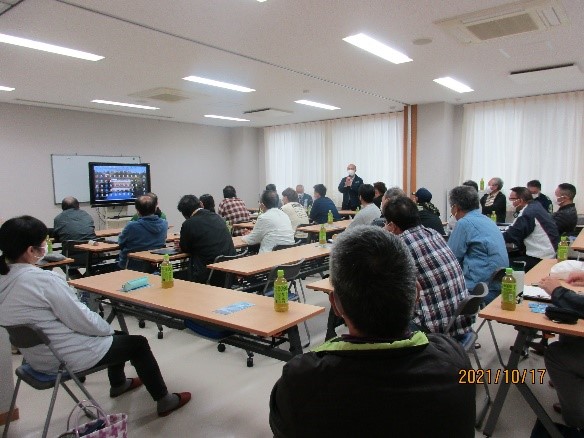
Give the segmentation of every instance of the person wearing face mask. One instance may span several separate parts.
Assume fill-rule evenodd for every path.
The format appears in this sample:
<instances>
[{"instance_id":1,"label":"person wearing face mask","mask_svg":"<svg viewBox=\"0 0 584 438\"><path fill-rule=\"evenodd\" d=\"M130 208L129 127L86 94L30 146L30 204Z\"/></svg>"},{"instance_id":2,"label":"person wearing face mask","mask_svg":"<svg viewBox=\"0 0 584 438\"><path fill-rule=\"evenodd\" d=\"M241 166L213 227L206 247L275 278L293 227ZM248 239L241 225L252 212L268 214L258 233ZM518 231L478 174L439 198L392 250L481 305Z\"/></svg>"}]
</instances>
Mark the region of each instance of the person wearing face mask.
<instances>
[{"instance_id":1,"label":"person wearing face mask","mask_svg":"<svg viewBox=\"0 0 584 438\"><path fill-rule=\"evenodd\" d=\"M533 199L541 204L549 213L553 213L553 205L551 199L541 192L541 184L539 180L532 180L527 183L528 189L532 195Z\"/></svg>"},{"instance_id":2,"label":"person wearing face mask","mask_svg":"<svg viewBox=\"0 0 584 438\"><path fill-rule=\"evenodd\" d=\"M474 187L460 186L452 189L449 195L452 216L456 218L456 226L453 230L448 241L448 245L458 260L462 267L467 289L472 290L480 281L489 284L490 277L498 268L509 266L509 261L504 239L501 232L494 222L480 213L478 194ZM486 305L500 294L501 283L493 282L489 287L489 293L483 300Z\"/></svg>"},{"instance_id":3,"label":"person wearing face mask","mask_svg":"<svg viewBox=\"0 0 584 438\"><path fill-rule=\"evenodd\" d=\"M359 194L359 189L363 182L362 178L356 175L356 166L350 163L347 167L348 176L342 178L337 189L343 194L342 209L345 210L355 210L360 205Z\"/></svg>"},{"instance_id":4,"label":"person wearing face mask","mask_svg":"<svg viewBox=\"0 0 584 438\"><path fill-rule=\"evenodd\" d=\"M482 208L482 215L491 216L492 212L495 212L497 219L497 223L505 223L507 203L506 196L501 191L503 187L503 181L501 178L495 177L488 181L487 193L479 200Z\"/></svg>"},{"instance_id":5,"label":"person wearing face mask","mask_svg":"<svg viewBox=\"0 0 584 438\"><path fill-rule=\"evenodd\" d=\"M39 220L30 216L20 216L6 221L0 228L0 325L10 326L22 324L32 324L43 330L51 342L51 346L57 350L75 373L96 366L107 365L110 385L110 397L114 398L144 385L157 404L158 416L165 416L189 402L191 397L190 392L169 393L146 337L115 332L107 322L80 302L73 291L62 278L50 271L44 271L33 265L44 256L46 251L45 242L47 227ZM49 351L46 345L21 349L26 361L34 370L49 374L56 374L60 363ZM137 372L138 378L126 378L124 367L126 361L131 361Z\"/></svg>"},{"instance_id":6,"label":"person wearing face mask","mask_svg":"<svg viewBox=\"0 0 584 438\"><path fill-rule=\"evenodd\" d=\"M573 200L576 195L576 189L574 185L567 183L563 183L558 185L555 191L556 203L559 207L558 211L553 214L553 218L558 228L559 235L566 234L570 234L574 232L577 224L578 218L577 211Z\"/></svg>"},{"instance_id":7,"label":"person wearing face mask","mask_svg":"<svg viewBox=\"0 0 584 438\"><path fill-rule=\"evenodd\" d=\"M556 252L559 241L559 236L557 227L551 216L538 202L534 201L530 192L526 187L512 187L509 198L512 203L513 207L519 210L519 215L513 223L503 234L504 242L516 244L520 250L520 255L510 257L510 262L519 261L526 261L525 272L527 272L543 259L552 259L556 257Z\"/></svg>"}]
</instances>

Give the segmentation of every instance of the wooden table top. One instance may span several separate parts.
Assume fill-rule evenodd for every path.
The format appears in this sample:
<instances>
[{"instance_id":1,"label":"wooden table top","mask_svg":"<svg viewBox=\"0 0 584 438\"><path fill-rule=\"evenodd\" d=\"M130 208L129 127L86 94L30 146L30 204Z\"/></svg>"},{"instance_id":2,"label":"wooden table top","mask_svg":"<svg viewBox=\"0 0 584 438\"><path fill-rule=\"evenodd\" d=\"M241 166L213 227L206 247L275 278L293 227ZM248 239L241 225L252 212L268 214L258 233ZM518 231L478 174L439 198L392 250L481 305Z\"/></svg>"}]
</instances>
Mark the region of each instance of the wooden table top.
<instances>
[{"instance_id":1,"label":"wooden table top","mask_svg":"<svg viewBox=\"0 0 584 438\"><path fill-rule=\"evenodd\" d=\"M356 213L356 211L354 210L338 210L338 213L342 216L354 216Z\"/></svg>"},{"instance_id":2,"label":"wooden table top","mask_svg":"<svg viewBox=\"0 0 584 438\"><path fill-rule=\"evenodd\" d=\"M529 285L536 285L543 278L548 276L553 265L559 262L557 259L543 259L529 271L525 275L524 284ZM584 287L579 287L570 285L563 281L561 281L561 285L572 290L579 292L584 292Z\"/></svg>"},{"instance_id":3,"label":"wooden table top","mask_svg":"<svg viewBox=\"0 0 584 438\"><path fill-rule=\"evenodd\" d=\"M158 254L154 254L149 250L144 250L146 251L141 251L129 253L127 257L134 259L146 261L152 263L158 264L162 263L164 259L164 255ZM179 260L183 260L191 256L187 253L176 253L178 254L169 255L169 261Z\"/></svg>"},{"instance_id":4,"label":"wooden table top","mask_svg":"<svg viewBox=\"0 0 584 438\"><path fill-rule=\"evenodd\" d=\"M161 289L160 277L129 270L114 272L70 281L71 285L79 289L100 294L116 301L130 303L178 316L207 322L228 328L262 336L273 336L316 315L324 312L325 308L296 302L289 302L289 312L275 312L273 308L273 298L175 279L173 288ZM120 290L123 283L143 276L148 276L151 286L126 293ZM213 311L239 302L253 303L252 307L227 315L221 315Z\"/></svg>"},{"instance_id":5,"label":"wooden table top","mask_svg":"<svg viewBox=\"0 0 584 438\"><path fill-rule=\"evenodd\" d=\"M501 309L501 299L498 297L478 313L480 317L506 324L532 328L555 333L584 337L584 319L579 319L576 325L564 324L560 324L552 321L543 314L532 312L529 307L530 301L524 300L517 306L515 311L507 311Z\"/></svg>"},{"instance_id":6,"label":"wooden table top","mask_svg":"<svg viewBox=\"0 0 584 438\"><path fill-rule=\"evenodd\" d=\"M215 263L208 265L209 268L239 275L246 276L268 271L273 267L278 265L294 263L302 259L309 260L328 256L330 253L330 247L321 247L317 244L312 243L298 246L277 251L262 253L255 255L238 259Z\"/></svg>"},{"instance_id":7,"label":"wooden table top","mask_svg":"<svg viewBox=\"0 0 584 438\"><path fill-rule=\"evenodd\" d=\"M233 228L236 229L253 229L255 225L255 221L250 221L252 222L242 222L233 224Z\"/></svg>"},{"instance_id":8,"label":"wooden table top","mask_svg":"<svg viewBox=\"0 0 584 438\"><path fill-rule=\"evenodd\" d=\"M578 235L576 239L574 241L571 246L572 249L576 251L584 251L584 228Z\"/></svg>"},{"instance_id":9,"label":"wooden table top","mask_svg":"<svg viewBox=\"0 0 584 438\"><path fill-rule=\"evenodd\" d=\"M239 249L244 248L248 246L249 245L242 240L242 236L233 236L232 238L235 249Z\"/></svg>"},{"instance_id":10,"label":"wooden table top","mask_svg":"<svg viewBox=\"0 0 584 438\"><path fill-rule=\"evenodd\" d=\"M51 269L55 267L62 266L76 262L75 261L75 260L71 258L65 258L65 259L58 261L52 262L48 262L41 265L39 264L34 265L42 269Z\"/></svg>"},{"instance_id":11,"label":"wooden table top","mask_svg":"<svg viewBox=\"0 0 584 438\"><path fill-rule=\"evenodd\" d=\"M103 252L114 251L119 250L119 246L118 244L102 242L96 242L93 244L88 243L75 245L74 248L80 250L88 252L97 253Z\"/></svg>"},{"instance_id":12,"label":"wooden table top","mask_svg":"<svg viewBox=\"0 0 584 438\"><path fill-rule=\"evenodd\" d=\"M310 289L327 293L327 294L334 291L334 289L330 281L330 278L325 278L312 283L306 285L307 288Z\"/></svg>"},{"instance_id":13,"label":"wooden table top","mask_svg":"<svg viewBox=\"0 0 584 438\"><path fill-rule=\"evenodd\" d=\"M336 231L342 231L346 229L352 221L352 219L343 220L334 222L332 224L325 224L325 228L327 232ZM319 224L312 225L302 226L297 227L296 231L311 233L319 233L321 225Z\"/></svg>"}]
</instances>

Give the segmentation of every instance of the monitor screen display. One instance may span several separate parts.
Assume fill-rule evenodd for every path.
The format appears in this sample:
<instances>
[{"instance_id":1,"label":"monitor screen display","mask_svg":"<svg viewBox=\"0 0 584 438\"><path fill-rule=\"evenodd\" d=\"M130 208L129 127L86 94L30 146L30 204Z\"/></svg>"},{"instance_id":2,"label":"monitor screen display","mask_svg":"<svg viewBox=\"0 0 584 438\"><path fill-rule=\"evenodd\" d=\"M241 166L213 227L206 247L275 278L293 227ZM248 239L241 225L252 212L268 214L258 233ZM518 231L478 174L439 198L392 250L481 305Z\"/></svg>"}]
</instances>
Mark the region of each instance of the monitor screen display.
<instances>
[{"instance_id":1,"label":"monitor screen display","mask_svg":"<svg viewBox=\"0 0 584 438\"><path fill-rule=\"evenodd\" d=\"M92 206L133 204L138 197L151 191L150 176L150 166L146 163L134 164L112 163L103 163L89 162L89 169L90 202Z\"/></svg>"}]
</instances>

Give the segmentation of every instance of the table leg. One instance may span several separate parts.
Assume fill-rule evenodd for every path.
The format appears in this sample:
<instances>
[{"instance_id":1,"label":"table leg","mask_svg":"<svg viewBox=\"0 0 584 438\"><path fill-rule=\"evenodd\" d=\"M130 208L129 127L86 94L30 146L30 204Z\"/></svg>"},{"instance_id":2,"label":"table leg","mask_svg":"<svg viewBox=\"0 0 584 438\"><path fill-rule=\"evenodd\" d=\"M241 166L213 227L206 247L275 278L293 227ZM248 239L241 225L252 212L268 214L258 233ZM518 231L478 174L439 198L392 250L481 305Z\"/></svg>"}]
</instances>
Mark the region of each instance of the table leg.
<instances>
[{"instance_id":1,"label":"table leg","mask_svg":"<svg viewBox=\"0 0 584 438\"><path fill-rule=\"evenodd\" d=\"M554 438L561 438L562 436L557 429L550 418L529 388L525 383L516 384L518 389L542 423L550 435ZM530 339L532 339L537 331L533 329L525 327L515 327L518 332L515 342L511 350L511 354L506 367L507 370L516 370L522 354ZM493 433L506 398L508 392L512 383L505 380L500 383L500 387L498 391L490 412L483 434L490 437Z\"/></svg>"},{"instance_id":2,"label":"table leg","mask_svg":"<svg viewBox=\"0 0 584 438\"><path fill-rule=\"evenodd\" d=\"M111 312L106 319L106 321L110 324L112 323L115 318L117 318L119 324L122 331L129 334L129 331L124 318L123 312L120 311L116 309L114 304L112 304L112 308Z\"/></svg>"},{"instance_id":3,"label":"table leg","mask_svg":"<svg viewBox=\"0 0 584 438\"><path fill-rule=\"evenodd\" d=\"M300 354L302 354L303 351L299 333L298 325L294 325L296 326L291 327L287 330L288 338L290 346L289 350L293 357Z\"/></svg>"}]
</instances>

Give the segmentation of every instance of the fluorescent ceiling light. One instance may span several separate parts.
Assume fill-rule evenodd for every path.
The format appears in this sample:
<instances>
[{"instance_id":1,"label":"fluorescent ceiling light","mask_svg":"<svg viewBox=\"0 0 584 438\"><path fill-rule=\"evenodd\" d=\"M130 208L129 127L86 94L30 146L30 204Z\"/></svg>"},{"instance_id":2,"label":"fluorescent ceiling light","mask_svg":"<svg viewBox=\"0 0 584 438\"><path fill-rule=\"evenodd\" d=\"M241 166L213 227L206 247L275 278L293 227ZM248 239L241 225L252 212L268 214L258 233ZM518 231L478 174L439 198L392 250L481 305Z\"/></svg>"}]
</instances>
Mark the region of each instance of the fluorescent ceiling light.
<instances>
[{"instance_id":1,"label":"fluorescent ceiling light","mask_svg":"<svg viewBox=\"0 0 584 438\"><path fill-rule=\"evenodd\" d=\"M9 44L38 50L72 57L92 61L97 61L102 59L105 57L85 52L49 44L23 38L8 35L0 33L0 42Z\"/></svg>"},{"instance_id":2,"label":"fluorescent ceiling light","mask_svg":"<svg viewBox=\"0 0 584 438\"><path fill-rule=\"evenodd\" d=\"M371 53L395 64L399 64L412 61L408 56L364 34L360 33L355 35L343 38L343 40L355 46Z\"/></svg>"},{"instance_id":3,"label":"fluorescent ceiling light","mask_svg":"<svg viewBox=\"0 0 584 438\"><path fill-rule=\"evenodd\" d=\"M126 107L143 109L152 110L157 110L161 108L156 107L140 105L126 103L102 100L92 100L92 102L97 103L110 105Z\"/></svg>"},{"instance_id":4,"label":"fluorescent ceiling light","mask_svg":"<svg viewBox=\"0 0 584 438\"><path fill-rule=\"evenodd\" d=\"M264 2L267 0L256 0L259 2Z\"/></svg>"},{"instance_id":5,"label":"fluorescent ceiling light","mask_svg":"<svg viewBox=\"0 0 584 438\"><path fill-rule=\"evenodd\" d=\"M232 90L242 92L252 92L257 90L253 89L233 84L222 82L196 76L190 76L182 78L185 80L198 83Z\"/></svg>"},{"instance_id":6,"label":"fluorescent ceiling light","mask_svg":"<svg viewBox=\"0 0 584 438\"><path fill-rule=\"evenodd\" d=\"M297 103L301 104L315 107L330 110L337 110L341 108L330 105L325 104L307 100L298 100L294 102Z\"/></svg>"},{"instance_id":7,"label":"fluorescent ceiling light","mask_svg":"<svg viewBox=\"0 0 584 438\"><path fill-rule=\"evenodd\" d=\"M14 91L15 89L15 88L3 86L0 86L0 91Z\"/></svg>"},{"instance_id":8,"label":"fluorescent ceiling light","mask_svg":"<svg viewBox=\"0 0 584 438\"><path fill-rule=\"evenodd\" d=\"M434 83L435 82L459 93L463 93L475 91L473 89L462 83L450 77L443 77L441 78L434 79Z\"/></svg>"},{"instance_id":9,"label":"fluorescent ceiling light","mask_svg":"<svg viewBox=\"0 0 584 438\"><path fill-rule=\"evenodd\" d=\"M213 118L226 120L237 121L248 122L251 120L246 119L230 117L225 116L213 115L204 115L204 117L209 118Z\"/></svg>"}]
</instances>

